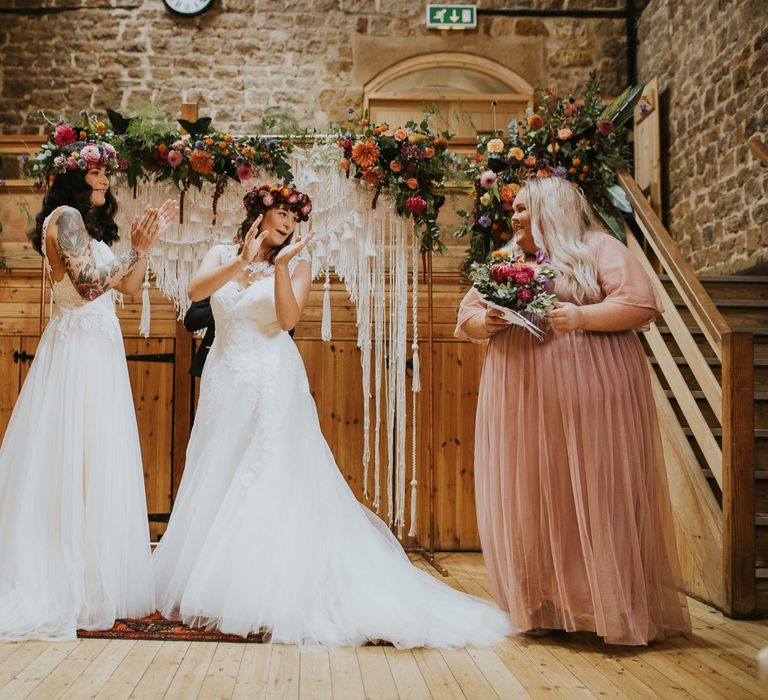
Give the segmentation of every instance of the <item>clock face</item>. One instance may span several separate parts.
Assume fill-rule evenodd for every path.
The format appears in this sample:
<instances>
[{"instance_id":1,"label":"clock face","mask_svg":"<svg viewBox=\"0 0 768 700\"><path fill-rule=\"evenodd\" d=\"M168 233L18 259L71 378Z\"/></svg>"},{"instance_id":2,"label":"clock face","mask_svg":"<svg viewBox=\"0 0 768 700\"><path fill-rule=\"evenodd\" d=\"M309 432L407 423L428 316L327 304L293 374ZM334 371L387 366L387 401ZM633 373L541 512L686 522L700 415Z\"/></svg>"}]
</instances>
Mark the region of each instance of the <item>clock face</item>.
<instances>
[{"instance_id":1,"label":"clock face","mask_svg":"<svg viewBox=\"0 0 768 700\"><path fill-rule=\"evenodd\" d=\"M214 0L163 0L168 9L177 14L187 17L195 16L201 14L207 10L212 6Z\"/></svg>"}]
</instances>

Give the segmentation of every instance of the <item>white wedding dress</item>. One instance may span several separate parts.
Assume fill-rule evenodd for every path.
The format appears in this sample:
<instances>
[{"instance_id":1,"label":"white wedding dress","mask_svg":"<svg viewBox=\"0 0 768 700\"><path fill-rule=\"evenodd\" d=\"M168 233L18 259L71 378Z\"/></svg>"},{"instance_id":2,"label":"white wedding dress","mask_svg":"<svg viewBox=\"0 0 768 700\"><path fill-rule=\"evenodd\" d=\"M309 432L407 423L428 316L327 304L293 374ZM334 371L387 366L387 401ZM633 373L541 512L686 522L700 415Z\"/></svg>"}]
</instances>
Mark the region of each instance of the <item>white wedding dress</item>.
<instances>
[{"instance_id":1,"label":"white wedding dress","mask_svg":"<svg viewBox=\"0 0 768 700\"><path fill-rule=\"evenodd\" d=\"M277 324L274 300L274 275L269 273L241 291L234 281L226 284L210 298L217 332L202 375L199 403L188 450L185 470L168 528L154 555L158 606L165 617L244 636L265 630L272 642L304 644L361 645L370 640L386 640L399 647L448 647L499 642L512 630L506 614L492 604L456 591L411 565L403 549L383 522L358 502L339 471L320 428L304 365L294 342ZM220 246L222 260L235 254L235 246Z\"/></svg>"},{"instance_id":2,"label":"white wedding dress","mask_svg":"<svg viewBox=\"0 0 768 700\"><path fill-rule=\"evenodd\" d=\"M53 285L54 312L44 332L10 420L0 450L0 640L40 639L55 640L75 639L77 629L111 629L116 618L145 616L154 610L154 590L141 453L123 342L111 291L88 303L81 298L67 276ZM114 257L106 243L90 241L96 265L106 264ZM43 251L45 247L46 219L43 231Z\"/></svg>"}]
</instances>

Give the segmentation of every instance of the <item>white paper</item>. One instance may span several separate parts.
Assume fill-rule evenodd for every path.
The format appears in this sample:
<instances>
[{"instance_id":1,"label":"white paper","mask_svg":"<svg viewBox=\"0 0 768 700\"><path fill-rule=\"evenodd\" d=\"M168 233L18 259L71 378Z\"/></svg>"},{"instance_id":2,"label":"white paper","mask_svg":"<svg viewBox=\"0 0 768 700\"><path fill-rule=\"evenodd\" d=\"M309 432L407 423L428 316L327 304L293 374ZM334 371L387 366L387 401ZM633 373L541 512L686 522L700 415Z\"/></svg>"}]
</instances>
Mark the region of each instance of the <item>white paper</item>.
<instances>
[{"instance_id":1,"label":"white paper","mask_svg":"<svg viewBox=\"0 0 768 700\"><path fill-rule=\"evenodd\" d=\"M508 308L500 306L484 297L484 302L487 307L500 311L503 318L512 324L520 326L526 329L530 332L542 343L544 334L542 330L518 312Z\"/></svg>"}]
</instances>

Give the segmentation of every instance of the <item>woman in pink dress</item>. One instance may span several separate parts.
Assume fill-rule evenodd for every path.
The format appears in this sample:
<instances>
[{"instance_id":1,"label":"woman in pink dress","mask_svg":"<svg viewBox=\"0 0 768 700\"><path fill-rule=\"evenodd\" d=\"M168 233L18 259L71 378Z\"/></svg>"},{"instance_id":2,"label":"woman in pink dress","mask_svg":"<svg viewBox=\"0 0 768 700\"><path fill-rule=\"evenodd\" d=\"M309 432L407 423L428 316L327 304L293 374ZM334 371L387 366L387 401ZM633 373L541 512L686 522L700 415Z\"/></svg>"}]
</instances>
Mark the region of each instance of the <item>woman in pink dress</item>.
<instances>
[{"instance_id":1,"label":"woman in pink dress","mask_svg":"<svg viewBox=\"0 0 768 700\"><path fill-rule=\"evenodd\" d=\"M456 336L488 344L479 393L475 445L476 499L481 542L494 593L501 606L509 610L514 630L536 634L552 629L593 631L612 644L640 645L690 631L690 621L681 583L664 465L646 358L635 331L663 310L649 278L624 245L603 231L582 195L563 179L553 178L529 180L514 201L515 252L533 260L538 250L548 255L558 273L553 290L560 300L547 319L539 317L535 323L547 331L543 343L520 326L509 327L496 310L488 310L478 290L471 288L460 305Z\"/></svg>"}]
</instances>

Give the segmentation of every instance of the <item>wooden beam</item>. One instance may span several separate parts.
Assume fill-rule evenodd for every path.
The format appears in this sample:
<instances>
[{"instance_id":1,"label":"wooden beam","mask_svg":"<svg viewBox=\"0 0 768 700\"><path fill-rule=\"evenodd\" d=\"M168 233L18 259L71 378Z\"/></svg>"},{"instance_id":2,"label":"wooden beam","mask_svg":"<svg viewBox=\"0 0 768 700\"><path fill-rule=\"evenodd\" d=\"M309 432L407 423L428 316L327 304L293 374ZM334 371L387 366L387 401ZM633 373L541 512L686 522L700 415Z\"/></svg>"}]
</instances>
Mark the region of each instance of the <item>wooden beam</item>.
<instances>
[{"instance_id":1,"label":"wooden beam","mask_svg":"<svg viewBox=\"0 0 768 700\"><path fill-rule=\"evenodd\" d=\"M193 386L193 379L189 374L193 351L193 338L181 322L177 320L175 328L174 361L173 424L171 502L174 501L179 487L184 468L187 446L192 426ZM184 103L181 107L181 118L193 122L198 119L198 105L194 103Z\"/></svg>"},{"instance_id":2,"label":"wooden beam","mask_svg":"<svg viewBox=\"0 0 768 700\"><path fill-rule=\"evenodd\" d=\"M755 554L754 435L754 357L753 336L752 332L734 331L723 336L723 472L722 476L723 534L723 570L726 614L733 617L751 616L755 609Z\"/></svg>"},{"instance_id":3,"label":"wooden beam","mask_svg":"<svg viewBox=\"0 0 768 700\"><path fill-rule=\"evenodd\" d=\"M754 135L748 140L747 144L754 157L764 166L768 165L768 147L762 139L756 135Z\"/></svg>"}]
</instances>

